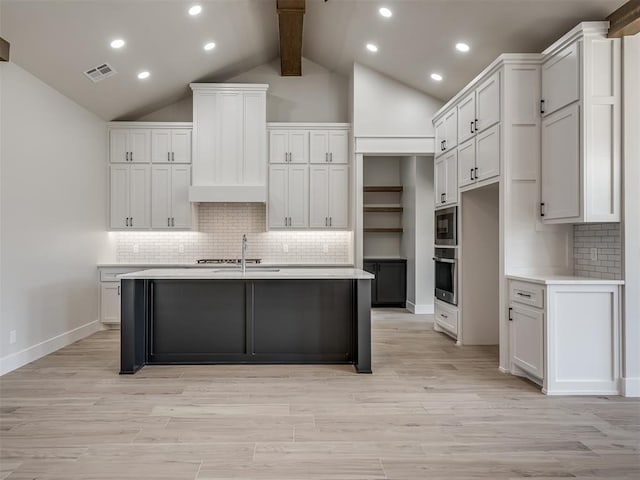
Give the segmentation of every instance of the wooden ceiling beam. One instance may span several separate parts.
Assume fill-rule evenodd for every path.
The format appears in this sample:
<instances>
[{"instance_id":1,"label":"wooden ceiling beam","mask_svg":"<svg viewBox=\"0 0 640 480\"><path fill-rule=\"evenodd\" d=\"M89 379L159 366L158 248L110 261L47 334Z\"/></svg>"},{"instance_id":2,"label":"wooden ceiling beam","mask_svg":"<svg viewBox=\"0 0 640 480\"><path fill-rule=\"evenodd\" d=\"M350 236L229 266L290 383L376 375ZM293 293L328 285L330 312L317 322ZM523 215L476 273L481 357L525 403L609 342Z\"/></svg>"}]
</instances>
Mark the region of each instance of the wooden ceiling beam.
<instances>
[{"instance_id":1,"label":"wooden ceiling beam","mask_svg":"<svg viewBox=\"0 0 640 480\"><path fill-rule=\"evenodd\" d=\"M609 38L621 38L619 37L634 35L640 32L640 0L630 0L607 17L607 19L610 23L608 35Z\"/></svg>"},{"instance_id":2,"label":"wooden ceiling beam","mask_svg":"<svg viewBox=\"0 0 640 480\"><path fill-rule=\"evenodd\" d=\"M8 62L10 57L10 43L5 40L1 37L0 38L0 61L4 61Z\"/></svg>"},{"instance_id":3,"label":"wooden ceiling beam","mask_svg":"<svg viewBox=\"0 0 640 480\"><path fill-rule=\"evenodd\" d=\"M303 19L305 11L305 0L277 0L277 10L279 22L280 55L281 63L281 76L302 76L302 51L303 29Z\"/></svg>"}]
</instances>

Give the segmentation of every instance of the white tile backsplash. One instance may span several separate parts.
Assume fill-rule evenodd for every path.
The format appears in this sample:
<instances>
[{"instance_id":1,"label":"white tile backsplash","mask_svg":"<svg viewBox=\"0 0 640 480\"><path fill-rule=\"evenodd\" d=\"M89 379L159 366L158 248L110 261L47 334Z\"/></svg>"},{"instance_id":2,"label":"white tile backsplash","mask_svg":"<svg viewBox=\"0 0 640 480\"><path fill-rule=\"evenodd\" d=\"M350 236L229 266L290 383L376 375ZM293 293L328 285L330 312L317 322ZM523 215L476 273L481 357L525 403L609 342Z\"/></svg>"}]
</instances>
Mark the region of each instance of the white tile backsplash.
<instances>
[{"instance_id":1,"label":"white tile backsplash","mask_svg":"<svg viewBox=\"0 0 640 480\"><path fill-rule=\"evenodd\" d=\"M586 224L574 225L574 271L575 275L604 279L622 279L622 273L621 265L622 251L620 229L620 223L603 223L601 224ZM593 248L597 249L597 260L591 260L591 252Z\"/></svg>"},{"instance_id":2,"label":"white tile backsplash","mask_svg":"<svg viewBox=\"0 0 640 480\"><path fill-rule=\"evenodd\" d=\"M267 263L300 264L352 264L352 233L347 231L266 231L266 205L257 203L203 203L198 206L199 231L185 232L114 232L116 244L116 263L192 263L201 258L239 258L242 234L246 232L248 239L248 258L260 258Z\"/></svg>"}]
</instances>

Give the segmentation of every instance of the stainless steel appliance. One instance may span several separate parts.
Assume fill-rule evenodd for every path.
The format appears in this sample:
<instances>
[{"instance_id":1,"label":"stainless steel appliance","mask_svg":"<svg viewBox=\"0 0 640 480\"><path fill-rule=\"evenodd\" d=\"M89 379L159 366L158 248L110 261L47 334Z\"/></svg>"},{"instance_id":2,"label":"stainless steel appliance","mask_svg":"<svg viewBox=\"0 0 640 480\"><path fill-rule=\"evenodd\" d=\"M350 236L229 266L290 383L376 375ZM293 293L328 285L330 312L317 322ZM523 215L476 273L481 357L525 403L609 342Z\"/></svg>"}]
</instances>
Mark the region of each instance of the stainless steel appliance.
<instances>
[{"instance_id":1,"label":"stainless steel appliance","mask_svg":"<svg viewBox=\"0 0 640 480\"><path fill-rule=\"evenodd\" d=\"M232 265L241 265L241 259L235 259L198 259L197 262L199 264L210 264L223 265L227 264ZM262 259L245 259L246 264L260 264L262 261Z\"/></svg>"},{"instance_id":2,"label":"stainless steel appliance","mask_svg":"<svg viewBox=\"0 0 640 480\"><path fill-rule=\"evenodd\" d=\"M438 210L435 211L435 218L434 233L435 239L434 243L436 246L457 246L457 206L447 208Z\"/></svg>"},{"instance_id":3,"label":"stainless steel appliance","mask_svg":"<svg viewBox=\"0 0 640 480\"><path fill-rule=\"evenodd\" d=\"M435 297L440 300L453 305L457 305L457 248L441 248L435 247L435 255L433 259L435 263Z\"/></svg>"}]
</instances>

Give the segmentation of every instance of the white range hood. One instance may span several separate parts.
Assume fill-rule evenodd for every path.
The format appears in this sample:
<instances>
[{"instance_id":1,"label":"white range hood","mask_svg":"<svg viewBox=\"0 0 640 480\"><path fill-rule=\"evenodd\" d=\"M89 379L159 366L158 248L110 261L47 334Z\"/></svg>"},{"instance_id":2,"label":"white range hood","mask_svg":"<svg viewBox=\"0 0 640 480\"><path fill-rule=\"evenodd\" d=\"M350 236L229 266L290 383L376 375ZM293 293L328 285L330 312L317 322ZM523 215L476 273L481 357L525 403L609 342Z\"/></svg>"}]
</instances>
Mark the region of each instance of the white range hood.
<instances>
[{"instance_id":1,"label":"white range hood","mask_svg":"<svg viewBox=\"0 0 640 480\"><path fill-rule=\"evenodd\" d=\"M190 85L193 91L193 163L192 184L189 190L189 201L194 202L267 202L266 116L266 92L269 86L265 84L215 84L195 83Z\"/></svg>"}]
</instances>

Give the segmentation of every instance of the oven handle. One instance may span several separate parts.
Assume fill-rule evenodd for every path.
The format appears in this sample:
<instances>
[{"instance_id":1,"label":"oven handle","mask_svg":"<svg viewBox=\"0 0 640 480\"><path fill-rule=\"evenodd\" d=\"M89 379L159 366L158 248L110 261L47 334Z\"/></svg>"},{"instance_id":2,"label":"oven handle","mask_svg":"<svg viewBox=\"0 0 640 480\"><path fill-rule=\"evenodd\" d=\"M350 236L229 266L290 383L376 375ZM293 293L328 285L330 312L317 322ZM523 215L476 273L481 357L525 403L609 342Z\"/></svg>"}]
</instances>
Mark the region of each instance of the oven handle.
<instances>
[{"instance_id":1,"label":"oven handle","mask_svg":"<svg viewBox=\"0 0 640 480\"><path fill-rule=\"evenodd\" d=\"M439 262L448 263L452 264L456 263L456 260L452 259L437 257L433 257L433 260Z\"/></svg>"}]
</instances>

